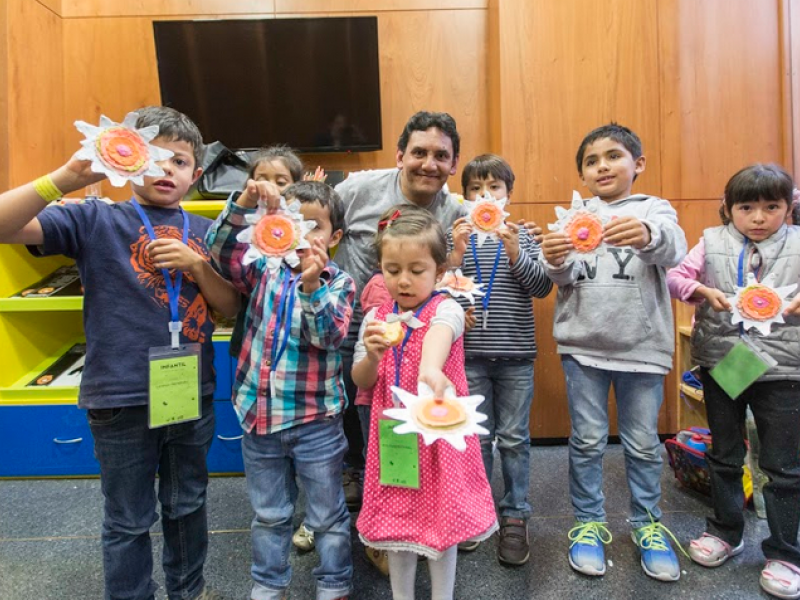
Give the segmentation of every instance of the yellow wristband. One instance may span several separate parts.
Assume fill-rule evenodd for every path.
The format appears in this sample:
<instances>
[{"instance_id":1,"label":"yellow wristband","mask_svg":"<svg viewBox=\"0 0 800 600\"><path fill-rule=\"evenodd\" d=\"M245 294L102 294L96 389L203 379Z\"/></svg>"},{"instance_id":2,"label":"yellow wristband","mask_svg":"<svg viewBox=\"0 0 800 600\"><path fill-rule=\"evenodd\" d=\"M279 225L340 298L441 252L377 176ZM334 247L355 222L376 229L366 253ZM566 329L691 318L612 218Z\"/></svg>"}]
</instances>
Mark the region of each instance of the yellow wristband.
<instances>
[{"instance_id":1,"label":"yellow wristband","mask_svg":"<svg viewBox=\"0 0 800 600\"><path fill-rule=\"evenodd\" d=\"M48 174L37 179L33 182L33 186L38 195L46 202L51 202L59 199L63 197L63 193L58 188L53 181L52 177Z\"/></svg>"}]
</instances>

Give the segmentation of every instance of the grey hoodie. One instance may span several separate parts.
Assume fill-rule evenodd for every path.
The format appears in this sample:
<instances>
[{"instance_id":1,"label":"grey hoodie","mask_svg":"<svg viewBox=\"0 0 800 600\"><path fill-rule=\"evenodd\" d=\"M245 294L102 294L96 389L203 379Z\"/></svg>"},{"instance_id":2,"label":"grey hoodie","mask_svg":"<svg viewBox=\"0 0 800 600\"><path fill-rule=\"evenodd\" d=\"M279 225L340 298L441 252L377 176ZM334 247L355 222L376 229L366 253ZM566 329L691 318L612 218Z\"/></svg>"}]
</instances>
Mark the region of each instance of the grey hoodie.
<instances>
[{"instance_id":1,"label":"grey hoodie","mask_svg":"<svg viewBox=\"0 0 800 600\"><path fill-rule=\"evenodd\" d=\"M668 201L657 197L638 194L605 204L606 215L613 217L635 216L646 224L651 234L651 242L643 249L608 246L606 254L598 258L596 265L582 261L569 260L559 267L551 266L540 253L539 259L552 281L559 287L556 302L553 333L559 354L579 355L625 361L637 361L671 369L674 350L674 328L670 297L665 280L666 270L680 263L688 250L685 234L678 224L676 213Z\"/></svg>"}]
</instances>

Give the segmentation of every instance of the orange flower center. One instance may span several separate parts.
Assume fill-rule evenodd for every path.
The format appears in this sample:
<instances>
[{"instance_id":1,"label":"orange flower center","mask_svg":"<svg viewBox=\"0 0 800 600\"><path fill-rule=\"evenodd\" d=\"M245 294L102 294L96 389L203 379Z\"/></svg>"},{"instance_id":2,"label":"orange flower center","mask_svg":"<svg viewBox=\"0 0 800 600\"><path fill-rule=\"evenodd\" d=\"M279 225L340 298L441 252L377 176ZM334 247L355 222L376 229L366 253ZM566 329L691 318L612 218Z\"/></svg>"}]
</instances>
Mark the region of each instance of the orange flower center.
<instances>
[{"instance_id":1,"label":"orange flower center","mask_svg":"<svg viewBox=\"0 0 800 600\"><path fill-rule=\"evenodd\" d=\"M265 215L255 226L253 239L256 246L266 255L275 257L284 255L298 244L294 221L282 215Z\"/></svg>"}]
</instances>

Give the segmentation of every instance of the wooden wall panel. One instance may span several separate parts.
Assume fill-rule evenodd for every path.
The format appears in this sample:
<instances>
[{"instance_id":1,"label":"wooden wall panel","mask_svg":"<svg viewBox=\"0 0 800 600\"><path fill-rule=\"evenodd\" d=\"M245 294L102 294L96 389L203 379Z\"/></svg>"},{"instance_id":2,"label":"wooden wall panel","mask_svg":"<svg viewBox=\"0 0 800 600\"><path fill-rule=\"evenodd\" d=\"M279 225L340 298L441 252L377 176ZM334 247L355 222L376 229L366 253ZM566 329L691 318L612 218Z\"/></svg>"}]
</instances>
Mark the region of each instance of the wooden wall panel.
<instances>
[{"instance_id":1,"label":"wooden wall panel","mask_svg":"<svg viewBox=\"0 0 800 600\"><path fill-rule=\"evenodd\" d=\"M781 57L779 14L779 0L766 0L756 5L749 0L666 0L660 4L660 41L662 60L662 87L667 98L663 152L665 169L663 177L664 196L675 199L719 197L729 177L748 162L784 161L782 140Z\"/></svg>"},{"instance_id":2,"label":"wooden wall panel","mask_svg":"<svg viewBox=\"0 0 800 600\"><path fill-rule=\"evenodd\" d=\"M61 0L62 6L61 15L66 18L92 17L151 16L165 17L167 16L180 17L191 15L211 17L227 14L245 15L252 14L275 13L275 0L109 0Z\"/></svg>"},{"instance_id":3,"label":"wooden wall panel","mask_svg":"<svg viewBox=\"0 0 800 600\"><path fill-rule=\"evenodd\" d=\"M61 50L63 42L60 18L40 3L28 0L11 0L7 3L8 17L8 55L7 60L8 82L8 117L10 154L9 163L9 185L13 187L29 181L45 170L54 168L63 163L63 142L59 133L63 122L63 69L61 63Z\"/></svg>"},{"instance_id":4,"label":"wooden wall panel","mask_svg":"<svg viewBox=\"0 0 800 600\"><path fill-rule=\"evenodd\" d=\"M9 52L9 6L6 2L0 5L0 191L8 189L10 154L8 113L9 109L9 87L8 74Z\"/></svg>"},{"instance_id":5,"label":"wooden wall panel","mask_svg":"<svg viewBox=\"0 0 800 600\"><path fill-rule=\"evenodd\" d=\"M503 0L499 5L501 87L502 151L515 167L521 187L518 193L527 202L569 202L572 190L580 185L573 157L584 135L595 127L614 120L632 128L642 138L648 163L637 189L659 194L661 188L658 143L660 137L659 126L658 38L656 0L620 0L604 3L601 11L594 1L553 2L546 0Z\"/></svg>"},{"instance_id":6,"label":"wooden wall panel","mask_svg":"<svg viewBox=\"0 0 800 600\"><path fill-rule=\"evenodd\" d=\"M57 16L62 16L62 0L34 0L41 4L52 12Z\"/></svg>"},{"instance_id":7,"label":"wooden wall panel","mask_svg":"<svg viewBox=\"0 0 800 600\"><path fill-rule=\"evenodd\" d=\"M242 15L272 13L322 13L331 14L336 13L437 10L468 9L485 9L489 0L234 0L127 0L123 3L119 0L38 0L51 5L64 18L87 17L151 16L167 16L196 15L217 16L223 14L235 14Z\"/></svg>"},{"instance_id":8,"label":"wooden wall panel","mask_svg":"<svg viewBox=\"0 0 800 600\"><path fill-rule=\"evenodd\" d=\"M276 13L319 13L405 11L422 11L465 9L469 10L486 8L488 0L275 0L275 7Z\"/></svg>"},{"instance_id":9,"label":"wooden wall panel","mask_svg":"<svg viewBox=\"0 0 800 600\"><path fill-rule=\"evenodd\" d=\"M78 119L97 124L101 113L116 121L121 121L128 112L137 108L160 103L160 98L151 18L105 18L101 19L65 19L63 60L65 77L64 98L65 106L62 127L64 131L65 154L78 150L82 136L71 124ZM130 187L114 188L104 180L102 193L118 201L130 197Z\"/></svg>"},{"instance_id":10,"label":"wooden wall panel","mask_svg":"<svg viewBox=\"0 0 800 600\"><path fill-rule=\"evenodd\" d=\"M783 16L789 21L789 26L784 28L785 33L789 38L787 44L789 52L787 69L790 75L788 97L790 110L788 116L791 125L787 128L791 133L791 163L788 156L785 162L787 167L791 164L795 181L800 181L800 3L796 0L787 0L785 4L786 8L783 12Z\"/></svg>"}]
</instances>

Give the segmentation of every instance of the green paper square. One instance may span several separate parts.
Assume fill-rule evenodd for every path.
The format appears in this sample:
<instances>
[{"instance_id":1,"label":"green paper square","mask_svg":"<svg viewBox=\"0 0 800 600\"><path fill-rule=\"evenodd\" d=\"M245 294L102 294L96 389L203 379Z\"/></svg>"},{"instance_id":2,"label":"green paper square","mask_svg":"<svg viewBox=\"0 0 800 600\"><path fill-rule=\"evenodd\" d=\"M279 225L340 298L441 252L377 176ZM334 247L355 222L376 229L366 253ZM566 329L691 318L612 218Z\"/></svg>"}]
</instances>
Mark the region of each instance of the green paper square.
<instances>
[{"instance_id":1,"label":"green paper square","mask_svg":"<svg viewBox=\"0 0 800 600\"><path fill-rule=\"evenodd\" d=\"M385 485L419 489L419 459L418 434L398 434L394 432L394 427L401 425L402 421L386 419L378 419L379 429L380 484Z\"/></svg>"},{"instance_id":2,"label":"green paper square","mask_svg":"<svg viewBox=\"0 0 800 600\"><path fill-rule=\"evenodd\" d=\"M736 399L740 395L773 366L761 356L756 350L746 343L738 342L728 353L709 373L720 386L732 399Z\"/></svg>"},{"instance_id":3,"label":"green paper square","mask_svg":"<svg viewBox=\"0 0 800 600\"><path fill-rule=\"evenodd\" d=\"M149 427L154 428L200 418L199 371L199 356L185 354L172 357L167 357L150 360L149 385L150 394L149 413Z\"/></svg>"}]
</instances>

